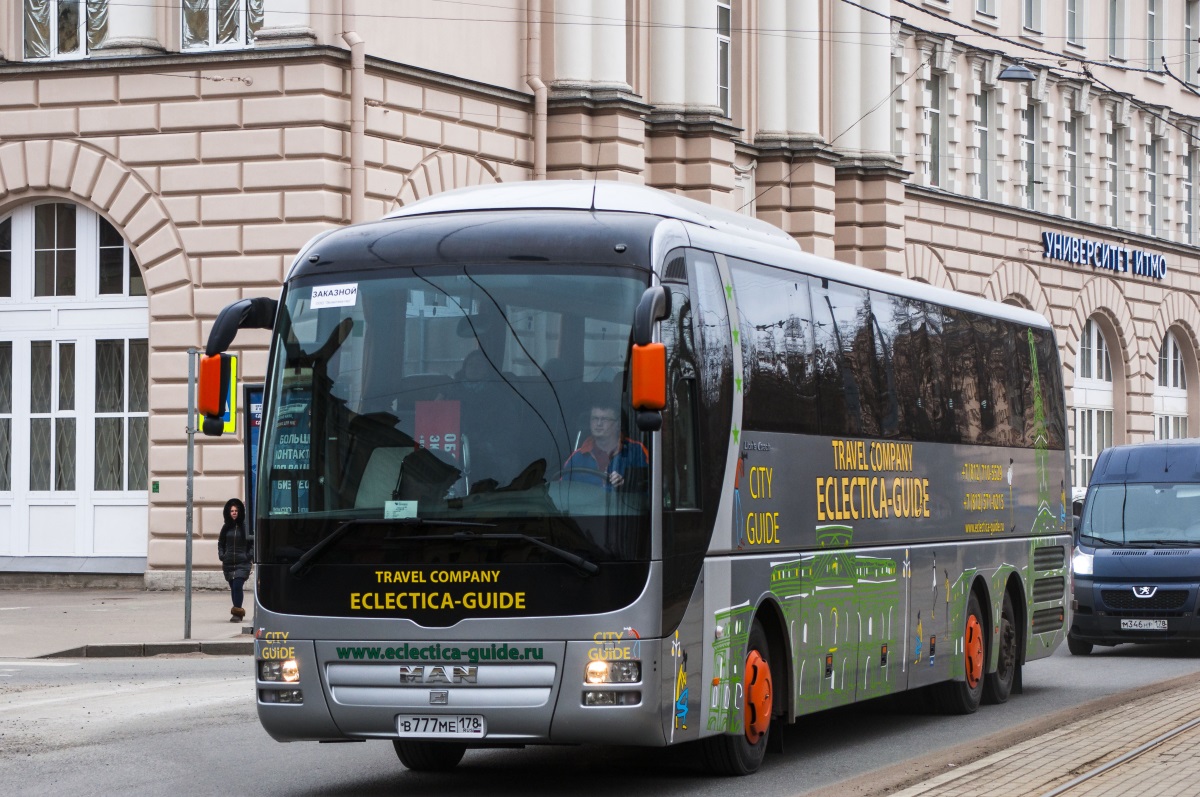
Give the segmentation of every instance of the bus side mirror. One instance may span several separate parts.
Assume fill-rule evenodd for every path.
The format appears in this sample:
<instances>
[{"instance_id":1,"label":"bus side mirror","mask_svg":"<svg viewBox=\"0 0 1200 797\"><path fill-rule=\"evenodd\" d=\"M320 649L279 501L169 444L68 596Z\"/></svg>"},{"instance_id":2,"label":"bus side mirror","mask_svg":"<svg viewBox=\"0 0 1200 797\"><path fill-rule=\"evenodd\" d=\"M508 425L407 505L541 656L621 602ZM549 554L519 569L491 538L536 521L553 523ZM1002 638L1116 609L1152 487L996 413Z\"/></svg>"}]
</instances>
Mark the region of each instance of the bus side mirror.
<instances>
[{"instance_id":1,"label":"bus side mirror","mask_svg":"<svg viewBox=\"0 0 1200 797\"><path fill-rule=\"evenodd\" d=\"M653 327L654 323L668 316L670 311L670 305L669 294L663 286L655 286L645 289L636 309L633 330L634 343L638 345L645 345L651 343L653 339Z\"/></svg>"},{"instance_id":2,"label":"bus side mirror","mask_svg":"<svg viewBox=\"0 0 1200 797\"><path fill-rule=\"evenodd\" d=\"M657 431L662 425L661 411L666 405L666 346L660 342L633 346L631 359L632 381L632 406L637 411L636 417L638 428L644 431Z\"/></svg>"},{"instance_id":3,"label":"bus side mirror","mask_svg":"<svg viewBox=\"0 0 1200 797\"><path fill-rule=\"evenodd\" d=\"M224 428L225 403L229 393L232 374L232 357L224 353L201 357L197 385L197 409L202 418L201 431L207 436L220 436Z\"/></svg>"},{"instance_id":4,"label":"bus side mirror","mask_svg":"<svg viewBox=\"0 0 1200 797\"><path fill-rule=\"evenodd\" d=\"M645 290L636 308L633 329L634 345L631 352L632 388L632 404L636 412L636 424L641 431L658 431L662 425L661 411L666 405L666 350L664 344L653 342L653 324L669 315L670 309L669 293L663 286L653 286Z\"/></svg>"}]
</instances>

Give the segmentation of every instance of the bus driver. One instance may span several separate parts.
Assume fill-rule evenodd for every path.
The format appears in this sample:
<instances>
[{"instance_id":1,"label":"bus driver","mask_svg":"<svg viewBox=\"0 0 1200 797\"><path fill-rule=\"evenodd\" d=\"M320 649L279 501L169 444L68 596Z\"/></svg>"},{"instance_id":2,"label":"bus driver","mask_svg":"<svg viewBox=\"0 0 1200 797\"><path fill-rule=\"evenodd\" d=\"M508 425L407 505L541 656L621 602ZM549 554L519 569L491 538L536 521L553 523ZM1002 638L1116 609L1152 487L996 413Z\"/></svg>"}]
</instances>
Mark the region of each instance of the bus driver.
<instances>
[{"instance_id":1,"label":"bus driver","mask_svg":"<svg viewBox=\"0 0 1200 797\"><path fill-rule=\"evenodd\" d=\"M590 414L590 435L568 459L563 467L563 477L571 480L599 485L606 485L608 489L618 489L626 484L627 477L632 477L634 473L644 474L648 464L648 452L643 444L621 434L620 415L614 404L604 401L593 403Z\"/></svg>"}]
</instances>

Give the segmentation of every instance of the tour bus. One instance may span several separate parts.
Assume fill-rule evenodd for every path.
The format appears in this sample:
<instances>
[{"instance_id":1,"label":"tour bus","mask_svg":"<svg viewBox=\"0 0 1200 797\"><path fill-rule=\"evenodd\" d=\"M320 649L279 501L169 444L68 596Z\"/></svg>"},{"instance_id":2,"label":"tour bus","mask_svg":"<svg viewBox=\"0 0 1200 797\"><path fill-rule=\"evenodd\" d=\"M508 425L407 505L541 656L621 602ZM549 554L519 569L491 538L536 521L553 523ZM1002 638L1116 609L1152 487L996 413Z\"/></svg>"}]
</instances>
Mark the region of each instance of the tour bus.
<instances>
[{"instance_id":1,"label":"tour bus","mask_svg":"<svg viewBox=\"0 0 1200 797\"><path fill-rule=\"evenodd\" d=\"M1200 640L1200 439L1163 440L1111 447L1100 452L1090 478L1073 556L1072 618L1067 643L1072 655L1089 655L1094 645L1113 646L1123 643L1156 643Z\"/></svg>"},{"instance_id":2,"label":"tour bus","mask_svg":"<svg viewBox=\"0 0 1200 797\"><path fill-rule=\"evenodd\" d=\"M716 772L745 775L759 768L771 736L811 713L910 689L945 713L967 713L1019 690L1022 664L1051 654L1062 640L1071 536L1063 386L1053 328L1039 314L806 254L781 230L751 218L649 188L602 182L550 181L463 189L421 200L381 220L318 234L296 257L279 299L245 299L224 309L214 324L201 370L201 412L219 415L222 364L239 328L272 328L258 471L255 598L257 710L267 733L281 741L391 741L402 764L416 770L449 770L472 748L537 744L697 745L700 759Z\"/></svg>"}]
</instances>

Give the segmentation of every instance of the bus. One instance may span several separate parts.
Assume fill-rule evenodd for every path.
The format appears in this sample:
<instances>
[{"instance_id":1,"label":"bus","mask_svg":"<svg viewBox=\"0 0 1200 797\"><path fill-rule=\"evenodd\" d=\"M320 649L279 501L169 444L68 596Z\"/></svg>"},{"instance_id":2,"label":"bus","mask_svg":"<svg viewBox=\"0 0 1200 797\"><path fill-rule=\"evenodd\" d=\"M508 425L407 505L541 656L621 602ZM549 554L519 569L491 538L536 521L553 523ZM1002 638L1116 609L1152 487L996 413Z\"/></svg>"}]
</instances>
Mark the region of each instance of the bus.
<instances>
[{"instance_id":1,"label":"bus","mask_svg":"<svg viewBox=\"0 0 1200 797\"><path fill-rule=\"evenodd\" d=\"M747 775L760 767L772 733L815 712L911 689L942 713L967 713L1019 691L1023 663L1050 655L1063 639L1071 538L1063 383L1053 328L1039 314L806 254L786 233L763 222L650 188L603 182L551 181L462 189L421 200L380 220L321 233L297 255L278 299L245 299L224 309L211 329L199 387L205 414L222 409L205 400L239 328L272 329L256 493L256 709L266 731L279 741L390 740L406 768L453 769L469 748L543 744L694 745L713 772Z\"/></svg>"}]
</instances>

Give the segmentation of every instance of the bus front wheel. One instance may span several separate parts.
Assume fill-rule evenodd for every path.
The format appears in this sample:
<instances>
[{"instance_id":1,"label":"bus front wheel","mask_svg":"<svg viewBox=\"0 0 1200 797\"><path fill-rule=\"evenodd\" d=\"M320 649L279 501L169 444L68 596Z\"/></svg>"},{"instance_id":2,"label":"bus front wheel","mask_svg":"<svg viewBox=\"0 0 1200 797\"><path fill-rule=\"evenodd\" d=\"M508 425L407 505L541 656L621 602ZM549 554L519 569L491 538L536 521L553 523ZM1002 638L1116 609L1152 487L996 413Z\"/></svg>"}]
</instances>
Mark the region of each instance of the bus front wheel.
<instances>
[{"instance_id":1,"label":"bus front wheel","mask_svg":"<svg viewBox=\"0 0 1200 797\"><path fill-rule=\"evenodd\" d=\"M764 758L775 701L774 686L770 663L770 651L766 634L760 622L755 619L748 638L744 671L742 725L740 732L707 737L703 740L705 765L713 773L728 775L747 775L756 772Z\"/></svg>"},{"instance_id":2,"label":"bus front wheel","mask_svg":"<svg viewBox=\"0 0 1200 797\"><path fill-rule=\"evenodd\" d=\"M968 600L963 632L963 680L951 680L934 685L933 690L935 705L942 714L964 715L974 713L981 703L984 690L987 648L986 627L977 595L972 591Z\"/></svg>"},{"instance_id":3,"label":"bus front wheel","mask_svg":"<svg viewBox=\"0 0 1200 797\"><path fill-rule=\"evenodd\" d=\"M433 742L396 739L392 741L400 762L407 768L416 771L446 771L455 768L464 756L466 748L465 744L450 742Z\"/></svg>"}]
</instances>

